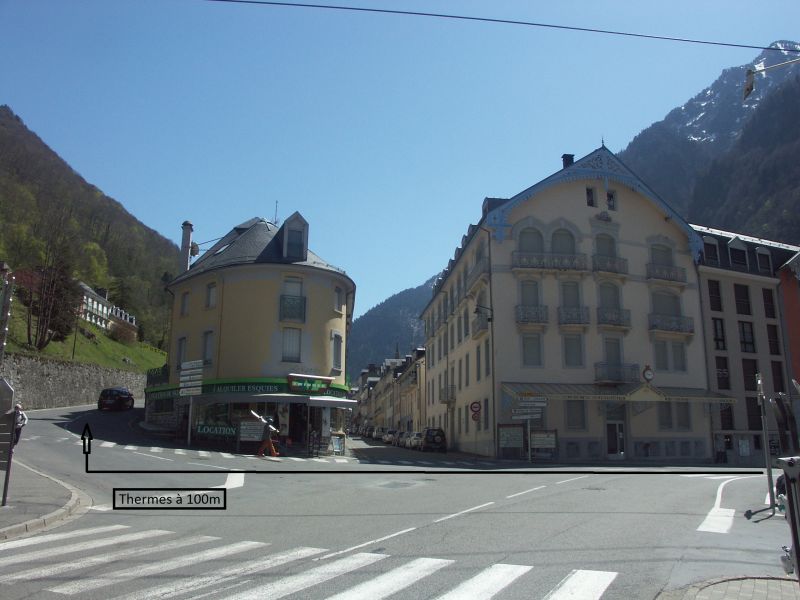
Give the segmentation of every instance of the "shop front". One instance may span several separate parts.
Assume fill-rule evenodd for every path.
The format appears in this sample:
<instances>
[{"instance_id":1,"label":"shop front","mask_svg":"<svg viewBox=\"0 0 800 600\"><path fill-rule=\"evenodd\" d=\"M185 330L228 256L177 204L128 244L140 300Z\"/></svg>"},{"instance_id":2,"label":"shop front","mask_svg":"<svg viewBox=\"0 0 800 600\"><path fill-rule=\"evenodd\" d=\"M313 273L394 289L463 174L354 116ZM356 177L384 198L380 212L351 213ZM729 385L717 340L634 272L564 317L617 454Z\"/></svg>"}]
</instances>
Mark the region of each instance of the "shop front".
<instances>
[{"instance_id":1,"label":"shop front","mask_svg":"<svg viewBox=\"0 0 800 600\"><path fill-rule=\"evenodd\" d=\"M149 424L175 430L176 438L185 440L189 446L246 453L254 452L263 438L263 424L257 416L270 417L278 431L276 435L281 446L288 452L305 453L312 439L325 441L344 434L345 426L355 402L346 398L346 389L332 384L330 378L301 375L291 375L284 379L256 379L203 382L201 395L183 396L179 387L165 387L146 390L146 420Z\"/></svg>"}]
</instances>

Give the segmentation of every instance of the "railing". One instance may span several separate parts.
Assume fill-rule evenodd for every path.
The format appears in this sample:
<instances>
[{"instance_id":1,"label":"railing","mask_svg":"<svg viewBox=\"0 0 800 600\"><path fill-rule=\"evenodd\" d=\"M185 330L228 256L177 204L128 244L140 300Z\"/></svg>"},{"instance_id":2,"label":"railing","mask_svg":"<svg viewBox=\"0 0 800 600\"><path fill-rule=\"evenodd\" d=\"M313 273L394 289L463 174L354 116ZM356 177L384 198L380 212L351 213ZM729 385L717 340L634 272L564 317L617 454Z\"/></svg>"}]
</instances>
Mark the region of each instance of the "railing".
<instances>
[{"instance_id":1,"label":"railing","mask_svg":"<svg viewBox=\"0 0 800 600\"><path fill-rule=\"evenodd\" d=\"M304 296L286 295L281 295L280 300L280 320L282 321L287 320L305 322L306 304L306 299Z\"/></svg>"},{"instance_id":2,"label":"railing","mask_svg":"<svg viewBox=\"0 0 800 600\"><path fill-rule=\"evenodd\" d=\"M149 369L146 374L146 386L151 387L168 383L170 371L169 364L165 364L161 367Z\"/></svg>"},{"instance_id":3,"label":"railing","mask_svg":"<svg viewBox=\"0 0 800 600\"><path fill-rule=\"evenodd\" d=\"M646 274L648 279L656 279L679 282L687 282L686 270L681 267L648 263L646 266Z\"/></svg>"},{"instance_id":4,"label":"railing","mask_svg":"<svg viewBox=\"0 0 800 600\"><path fill-rule=\"evenodd\" d=\"M694 323L692 317L670 315L652 314L649 315L649 330L656 330L683 333L694 333Z\"/></svg>"},{"instance_id":5,"label":"railing","mask_svg":"<svg viewBox=\"0 0 800 600\"><path fill-rule=\"evenodd\" d=\"M548 307L545 305L516 305L516 323L548 323Z\"/></svg>"},{"instance_id":6,"label":"railing","mask_svg":"<svg viewBox=\"0 0 800 600\"><path fill-rule=\"evenodd\" d=\"M479 314L472 320L471 327L471 334L473 338L477 337L488 330L488 316L485 314Z\"/></svg>"},{"instance_id":7,"label":"railing","mask_svg":"<svg viewBox=\"0 0 800 600\"><path fill-rule=\"evenodd\" d=\"M602 382L625 383L639 381L639 364L623 364L603 362L597 362L595 365L595 382Z\"/></svg>"},{"instance_id":8,"label":"railing","mask_svg":"<svg viewBox=\"0 0 800 600\"><path fill-rule=\"evenodd\" d=\"M631 319L630 309L597 307L597 321L598 325L607 325L625 327L630 327Z\"/></svg>"},{"instance_id":9,"label":"railing","mask_svg":"<svg viewBox=\"0 0 800 600\"><path fill-rule=\"evenodd\" d=\"M471 290L472 288L482 275L489 272L489 265L487 257L481 257L470 270L467 277L466 289Z\"/></svg>"},{"instance_id":10,"label":"railing","mask_svg":"<svg viewBox=\"0 0 800 600\"><path fill-rule=\"evenodd\" d=\"M576 324L589 324L589 308L584 306L579 306L577 307L558 307L558 314L559 324L563 325Z\"/></svg>"},{"instance_id":11,"label":"railing","mask_svg":"<svg viewBox=\"0 0 800 600\"><path fill-rule=\"evenodd\" d=\"M592 256L593 271L607 272L623 274L628 274L628 263L627 259L619 257L599 255L596 254Z\"/></svg>"},{"instance_id":12,"label":"railing","mask_svg":"<svg viewBox=\"0 0 800 600\"><path fill-rule=\"evenodd\" d=\"M587 270L587 256L584 254L564 254L542 253L512 252L512 268L519 268L549 269L556 270L574 270L583 271Z\"/></svg>"},{"instance_id":13,"label":"railing","mask_svg":"<svg viewBox=\"0 0 800 600\"><path fill-rule=\"evenodd\" d=\"M443 386L439 391L439 403L449 404L455 401L456 393L456 386L454 385Z\"/></svg>"}]
</instances>

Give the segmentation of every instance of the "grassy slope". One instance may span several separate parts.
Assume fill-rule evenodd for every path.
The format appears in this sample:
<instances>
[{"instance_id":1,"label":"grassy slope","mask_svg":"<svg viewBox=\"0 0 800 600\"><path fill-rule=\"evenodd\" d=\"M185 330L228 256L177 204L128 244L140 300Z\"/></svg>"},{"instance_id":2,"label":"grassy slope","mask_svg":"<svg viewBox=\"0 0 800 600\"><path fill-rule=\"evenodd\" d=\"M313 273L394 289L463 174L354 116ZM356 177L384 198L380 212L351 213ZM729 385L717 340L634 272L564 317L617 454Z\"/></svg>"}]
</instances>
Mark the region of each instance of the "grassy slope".
<instances>
[{"instance_id":1,"label":"grassy slope","mask_svg":"<svg viewBox=\"0 0 800 600\"><path fill-rule=\"evenodd\" d=\"M117 342L106 336L104 331L84 321L80 321L81 327L95 334L95 340L90 340L82 334L77 334L77 343L75 343L75 333L62 342L51 342L40 355L47 357L69 361L73 360L73 345L75 350L74 358L75 362L96 364L105 367L139 372L143 372L151 368L162 366L166 361L166 354L151 346L138 342L128 345ZM25 308L15 299L12 305L12 315L9 330L7 353L22 353L32 355L36 355L27 344ZM131 362L126 362L122 358L127 358Z\"/></svg>"}]
</instances>

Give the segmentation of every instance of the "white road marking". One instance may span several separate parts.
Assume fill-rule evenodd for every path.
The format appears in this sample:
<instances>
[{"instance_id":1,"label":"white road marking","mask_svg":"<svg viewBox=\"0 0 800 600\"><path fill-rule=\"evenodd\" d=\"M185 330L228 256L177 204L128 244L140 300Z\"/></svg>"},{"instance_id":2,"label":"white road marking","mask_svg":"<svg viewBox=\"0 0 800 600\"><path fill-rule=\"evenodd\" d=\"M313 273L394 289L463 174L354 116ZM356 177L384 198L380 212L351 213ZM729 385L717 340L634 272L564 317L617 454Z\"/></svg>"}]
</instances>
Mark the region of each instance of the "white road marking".
<instances>
[{"instance_id":1,"label":"white road marking","mask_svg":"<svg viewBox=\"0 0 800 600\"><path fill-rule=\"evenodd\" d=\"M493 500L492 502L488 502L456 513L443 517L432 522L437 523L459 516L494 504Z\"/></svg>"},{"instance_id":2,"label":"white road marking","mask_svg":"<svg viewBox=\"0 0 800 600\"><path fill-rule=\"evenodd\" d=\"M163 448L159 447L150 447L150 452L155 453L159 453L163 452Z\"/></svg>"},{"instance_id":3,"label":"white road marking","mask_svg":"<svg viewBox=\"0 0 800 600\"><path fill-rule=\"evenodd\" d=\"M228 468L209 464L202 463L188 462L187 464L191 465L200 466L206 468L214 468L222 470L226 470Z\"/></svg>"},{"instance_id":4,"label":"white road marking","mask_svg":"<svg viewBox=\"0 0 800 600\"><path fill-rule=\"evenodd\" d=\"M348 463L348 461L347 459L339 458L335 458L334 461L336 463Z\"/></svg>"},{"instance_id":5,"label":"white road marking","mask_svg":"<svg viewBox=\"0 0 800 600\"><path fill-rule=\"evenodd\" d=\"M230 596L228 600L275 600L301 591L381 560L388 556L381 554L359 553L328 563L324 563L315 568L303 573L283 578L275 582L260 586L256 589Z\"/></svg>"},{"instance_id":6,"label":"white road marking","mask_svg":"<svg viewBox=\"0 0 800 600\"><path fill-rule=\"evenodd\" d=\"M759 477L760 475L737 477L723 481L718 487L714 506L709 512L704 520L697 529L697 531L713 533L728 533L732 527L735 514L735 510L731 509L721 508L722 493L725 486L730 483L737 480L755 477Z\"/></svg>"},{"instance_id":7,"label":"white road marking","mask_svg":"<svg viewBox=\"0 0 800 600\"><path fill-rule=\"evenodd\" d=\"M213 486L216 488L234 489L235 488L243 487L244 483L244 472L238 472L236 473L229 473L224 484L219 486Z\"/></svg>"},{"instance_id":8,"label":"white road marking","mask_svg":"<svg viewBox=\"0 0 800 600\"><path fill-rule=\"evenodd\" d=\"M51 592L70 595L87 592L104 586L115 585L138 578L144 578L193 565L201 562L214 560L242 552L255 550L266 545L260 542L245 541L191 554L173 556L168 560L141 564L131 568L115 571L108 577L87 578L72 581L47 589Z\"/></svg>"},{"instance_id":9,"label":"white road marking","mask_svg":"<svg viewBox=\"0 0 800 600\"><path fill-rule=\"evenodd\" d=\"M453 560L429 558L420 558L371 579L346 591L328 598L328 600L380 600L396 593L412 585L418 581L453 563Z\"/></svg>"},{"instance_id":10,"label":"white road marking","mask_svg":"<svg viewBox=\"0 0 800 600\"><path fill-rule=\"evenodd\" d=\"M186 451L182 449L175 449L174 452L177 455L186 455Z\"/></svg>"},{"instance_id":11,"label":"white road marking","mask_svg":"<svg viewBox=\"0 0 800 600\"><path fill-rule=\"evenodd\" d=\"M212 575L181 578L172 583L148 589L142 589L116 598L113 600L149 600L153 598L165 599L192 592L192 598L196 599L202 597L193 592L223 583L228 583L257 572L263 571L324 552L324 549L302 547L291 550L242 563L234 564L215 569ZM227 585L224 590L229 591L231 586Z\"/></svg>"},{"instance_id":12,"label":"white road marking","mask_svg":"<svg viewBox=\"0 0 800 600\"><path fill-rule=\"evenodd\" d=\"M150 455L152 454L147 454L136 451L134 451L134 453L142 456L147 456L147 457L161 460L172 461L172 459L156 456Z\"/></svg>"},{"instance_id":13,"label":"white road marking","mask_svg":"<svg viewBox=\"0 0 800 600\"><path fill-rule=\"evenodd\" d=\"M544 600L566 600L570 599L591 600L599 600L607 588L614 580L618 573L601 571L585 570L575 570L547 595Z\"/></svg>"},{"instance_id":14,"label":"white road marking","mask_svg":"<svg viewBox=\"0 0 800 600\"><path fill-rule=\"evenodd\" d=\"M570 479L560 481L555 483L555 485L557 485L577 480L582 479L588 477L588 475L584 475L584 476L575 477Z\"/></svg>"},{"instance_id":15,"label":"white road marking","mask_svg":"<svg viewBox=\"0 0 800 600\"><path fill-rule=\"evenodd\" d=\"M112 506L107 504L103 505L96 505L89 507L89 510L99 511L103 512L112 510Z\"/></svg>"},{"instance_id":16,"label":"white road marking","mask_svg":"<svg viewBox=\"0 0 800 600\"><path fill-rule=\"evenodd\" d=\"M466 598L473 600L489 600L519 577L531 570L532 566L497 563L482 571L477 575L464 582L446 594L440 596L435 600L462 600Z\"/></svg>"},{"instance_id":17,"label":"white road marking","mask_svg":"<svg viewBox=\"0 0 800 600\"><path fill-rule=\"evenodd\" d=\"M123 448L126 450L138 450L138 446L131 445L127 445Z\"/></svg>"},{"instance_id":18,"label":"white road marking","mask_svg":"<svg viewBox=\"0 0 800 600\"><path fill-rule=\"evenodd\" d=\"M165 551L172 551L183 547L220 539L215 537L205 536L195 536L161 544L154 544L110 552L102 553L92 556L85 556L78 560L70 560L44 566L40 566L23 571L14 572L0 577L0 582L7 583L14 581L47 579L65 572L75 571L106 564L119 559ZM164 531L156 535L163 535L173 532Z\"/></svg>"},{"instance_id":19,"label":"white road marking","mask_svg":"<svg viewBox=\"0 0 800 600\"><path fill-rule=\"evenodd\" d=\"M513 498L519 496L541 489L545 488L547 486L542 485L531 489L520 492L510 495L506 496L507 499Z\"/></svg>"},{"instance_id":20,"label":"white road marking","mask_svg":"<svg viewBox=\"0 0 800 600\"><path fill-rule=\"evenodd\" d=\"M224 452L223 452L218 453L223 457L229 459L234 458L234 456L232 454Z\"/></svg>"},{"instance_id":21,"label":"white road marking","mask_svg":"<svg viewBox=\"0 0 800 600\"><path fill-rule=\"evenodd\" d=\"M700 473L702 474L682 474L679 476L683 477L692 478L702 477L706 477L708 475L704 473Z\"/></svg>"},{"instance_id":22,"label":"white road marking","mask_svg":"<svg viewBox=\"0 0 800 600\"><path fill-rule=\"evenodd\" d=\"M9 549L54 542L65 539L69 539L116 531L129 528L129 526L123 525L112 525L106 526L82 529L72 532L50 534L10 541L0 543L0 551L4 551Z\"/></svg>"},{"instance_id":23,"label":"white road marking","mask_svg":"<svg viewBox=\"0 0 800 600\"><path fill-rule=\"evenodd\" d=\"M326 459L318 458L313 458L309 460L311 460L317 462L327 463L328 462Z\"/></svg>"},{"instance_id":24,"label":"white road marking","mask_svg":"<svg viewBox=\"0 0 800 600\"><path fill-rule=\"evenodd\" d=\"M288 459L289 460L301 462L304 462L306 459L299 457L287 457Z\"/></svg>"},{"instance_id":25,"label":"white road marking","mask_svg":"<svg viewBox=\"0 0 800 600\"><path fill-rule=\"evenodd\" d=\"M264 456L265 459L274 462L282 462L282 459L278 457Z\"/></svg>"},{"instance_id":26,"label":"white road marking","mask_svg":"<svg viewBox=\"0 0 800 600\"><path fill-rule=\"evenodd\" d=\"M108 441L104 441L100 443L100 447L110 448L111 447L115 447L117 444L113 442Z\"/></svg>"},{"instance_id":27,"label":"white road marking","mask_svg":"<svg viewBox=\"0 0 800 600\"><path fill-rule=\"evenodd\" d=\"M413 527L379 538L336 552L323 556L316 560L323 560L359 549L370 545L379 542L416 530L416 527Z\"/></svg>"},{"instance_id":28,"label":"white road marking","mask_svg":"<svg viewBox=\"0 0 800 600\"><path fill-rule=\"evenodd\" d=\"M210 456L210 453L207 451L202 450L198 450L197 453L199 457L206 457Z\"/></svg>"},{"instance_id":29,"label":"white road marking","mask_svg":"<svg viewBox=\"0 0 800 600\"><path fill-rule=\"evenodd\" d=\"M148 537L167 534L172 532L161 530L149 530L139 532L124 534L98 540L93 540L48 548L11 556L3 557L3 565L9 565L46 558L59 555L85 551L92 552L93 549L120 544L132 541L147 539Z\"/></svg>"}]
</instances>

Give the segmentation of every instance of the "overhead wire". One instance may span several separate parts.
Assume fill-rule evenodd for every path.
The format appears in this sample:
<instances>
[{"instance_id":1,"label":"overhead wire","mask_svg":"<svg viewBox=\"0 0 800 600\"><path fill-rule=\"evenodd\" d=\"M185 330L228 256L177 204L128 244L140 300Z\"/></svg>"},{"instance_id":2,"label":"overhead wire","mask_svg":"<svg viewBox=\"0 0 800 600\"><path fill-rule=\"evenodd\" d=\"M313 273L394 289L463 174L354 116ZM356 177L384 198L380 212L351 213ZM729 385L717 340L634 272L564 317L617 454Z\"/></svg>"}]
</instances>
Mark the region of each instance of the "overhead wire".
<instances>
[{"instance_id":1,"label":"overhead wire","mask_svg":"<svg viewBox=\"0 0 800 600\"><path fill-rule=\"evenodd\" d=\"M758 50L800 53L800 49L783 49L770 46L756 45L657 35L611 30L507 19L427 12L334 5L316 4L292 2L279 2L268 0L204 0L208 2L237 4L258 5L276 7L318 9L392 15L410 16L480 22L543 28L630 37L666 41Z\"/></svg>"}]
</instances>

